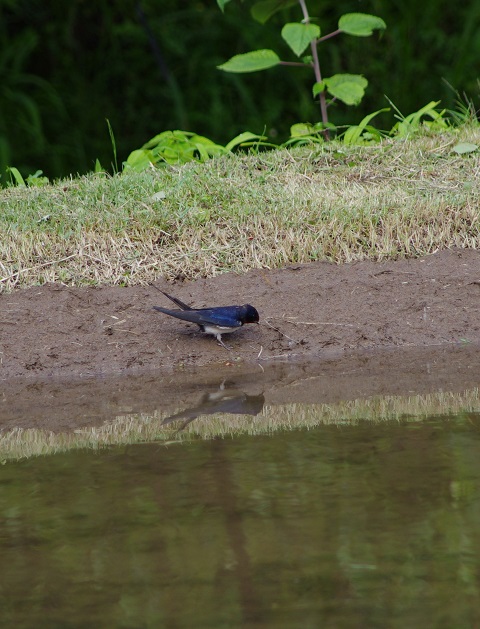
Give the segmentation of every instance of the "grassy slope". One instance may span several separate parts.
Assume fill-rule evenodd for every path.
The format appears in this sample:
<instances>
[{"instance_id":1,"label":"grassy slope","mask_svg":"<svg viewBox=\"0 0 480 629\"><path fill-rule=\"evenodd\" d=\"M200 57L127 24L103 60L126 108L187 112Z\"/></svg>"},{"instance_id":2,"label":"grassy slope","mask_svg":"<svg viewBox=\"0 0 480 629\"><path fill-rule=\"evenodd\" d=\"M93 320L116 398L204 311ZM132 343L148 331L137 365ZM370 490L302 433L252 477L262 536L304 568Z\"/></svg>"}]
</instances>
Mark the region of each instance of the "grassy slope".
<instances>
[{"instance_id":1,"label":"grassy slope","mask_svg":"<svg viewBox=\"0 0 480 629\"><path fill-rule=\"evenodd\" d=\"M469 125L441 134L424 134L408 140L386 140L380 145L347 147L337 143L314 147L275 151L245 157L233 156L216 159L204 164L190 163L185 166L110 177L100 174L63 181L43 188L13 188L0 191L0 291L56 280L71 284L130 284L153 281L158 276L191 278L212 275L230 270L243 271L253 267L278 267L288 263L326 259L337 263L366 258L378 259L420 255L451 246L480 248L478 172L480 165L479 152L461 156L451 150L459 140L480 144L480 126Z\"/></svg>"}]
</instances>

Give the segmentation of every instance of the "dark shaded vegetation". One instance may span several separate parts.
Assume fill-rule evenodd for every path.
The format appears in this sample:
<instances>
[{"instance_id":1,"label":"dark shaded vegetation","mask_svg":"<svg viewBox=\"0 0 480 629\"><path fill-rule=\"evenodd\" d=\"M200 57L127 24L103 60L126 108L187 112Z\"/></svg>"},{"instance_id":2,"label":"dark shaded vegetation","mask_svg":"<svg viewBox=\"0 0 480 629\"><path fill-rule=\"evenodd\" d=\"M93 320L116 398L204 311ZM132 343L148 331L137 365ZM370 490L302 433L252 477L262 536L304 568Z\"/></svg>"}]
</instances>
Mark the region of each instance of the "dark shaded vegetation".
<instances>
[{"instance_id":1,"label":"dark shaded vegetation","mask_svg":"<svg viewBox=\"0 0 480 629\"><path fill-rule=\"evenodd\" d=\"M308 70L277 68L261 73L238 75L221 73L215 67L235 54L259 48L275 48L286 60L292 56L279 34L279 25L300 18L296 6L262 26L250 18L249 3L230 2L223 16L214 0L193 2L115 0L81 1L0 0L0 172L4 173L6 164L17 166L25 175L41 168L50 177L92 171L96 157L107 168L114 159L105 118L109 119L114 130L120 162L155 134L167 129L193 130L223 144L242 131L265 132L273 142L287 139L290 125L302 121L317 122L321 117L311 95L311 78ZM323 67L330 74L347 71L366 75L370 83L360 107L352 108L339 104L330 110L330 119L337 124L355 124L365 115L386 105L385 93L405 115L433 100L441 99L443 107L453 107L456 95L441 79L448 81L455 89L478 101L477 77L474 70L480 54L480 39L476 36L480 19L480 5L472 0L457 6L444 0L394 2L337 0L326 0L310 9L319 19L324 32L335 29L339 15L355 10L382 16L388 27L380 42L377 37L365 39L344 36L320 49ZM376 120L377 125L390 128L393 121L391 117Z\"/></svg>"}]
</instances>

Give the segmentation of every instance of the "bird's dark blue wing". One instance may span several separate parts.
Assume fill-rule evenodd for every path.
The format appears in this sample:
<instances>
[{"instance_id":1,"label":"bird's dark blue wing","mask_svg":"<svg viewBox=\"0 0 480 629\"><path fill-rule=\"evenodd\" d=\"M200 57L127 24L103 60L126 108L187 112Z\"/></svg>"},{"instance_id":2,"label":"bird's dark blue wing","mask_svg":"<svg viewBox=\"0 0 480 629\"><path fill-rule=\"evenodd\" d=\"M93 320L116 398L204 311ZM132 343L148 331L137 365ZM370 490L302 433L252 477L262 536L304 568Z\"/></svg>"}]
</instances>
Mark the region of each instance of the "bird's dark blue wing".
<instances>
[{"instance_id":1,"label":"bird's dark blue wing","mask_svg":"<svg viewBox=\"0 0 480 629\"><path fill-rule=\"evenodd\" d=\"M237 327L243 324L240 315L241 308L234 306L227 307L219 307L207 309L201 309L194 311L201 315L202 321L201 320L202 325L212 325L224 327Z\"/></svg>"},{"instance_id":2,"label":"bird's dark blue wing","mask_svg":"<svg viewBox=\"0 0 480 629\"><path fill-rule=\"evenodd\" d=\"M224 327L230 327L235 328L242 325L241 319L239 319L241 308L236 306L226 307L222 307L207 309L183 310L173 310L160 307L154 305L154 309L179 319L195 323L201 326L210 325Z\"/></svg>"},{"instance_id":3,"label":"bird's dark blue wing","mask_svg":"<svg viewBox=\"0 0 480 629\"><path fill-rule=\"evenodd\" d=\"M194 310L194 309L177 298L170 295L163 291L159 291L161 292L169 299L173 302L183 310Z\"/></svg>"}]
</instances>

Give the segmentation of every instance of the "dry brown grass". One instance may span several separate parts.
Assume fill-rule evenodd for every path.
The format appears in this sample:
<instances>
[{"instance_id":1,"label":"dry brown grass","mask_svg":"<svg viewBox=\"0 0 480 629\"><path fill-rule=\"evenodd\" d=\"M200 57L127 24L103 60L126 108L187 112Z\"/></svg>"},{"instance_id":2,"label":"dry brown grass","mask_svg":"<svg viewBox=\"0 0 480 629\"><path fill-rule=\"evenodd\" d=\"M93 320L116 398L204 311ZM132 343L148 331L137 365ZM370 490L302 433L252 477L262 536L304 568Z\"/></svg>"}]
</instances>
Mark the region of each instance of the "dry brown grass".
<instances>
[{"instance_id":1,"label":"dry brown grass","mask_svg":"<svg viewBox=\"0 0 480 629\"><path fill-rule=\"evenodd\" d=\"M0 291L57 280L71 285L148 283L160 276L197 278L215 275L230 270L242 272L255 267L272 268L295 262L326 260L338 263L364 259L379 259L424 255L449 246L479 248L480 242L478 182L480 161L477 153L460 156L451 150L459 140L480 144L480 127L467 126L441 134L425 135L408 140L385 140L381 145L348 147L335 143L309 149L280 150L249 157L222 157L204 164L190 163L182 167L140 173L127 173L111 178L96 174L38 189L17 188L0 191Z\"/></svg>"}]
</instances>

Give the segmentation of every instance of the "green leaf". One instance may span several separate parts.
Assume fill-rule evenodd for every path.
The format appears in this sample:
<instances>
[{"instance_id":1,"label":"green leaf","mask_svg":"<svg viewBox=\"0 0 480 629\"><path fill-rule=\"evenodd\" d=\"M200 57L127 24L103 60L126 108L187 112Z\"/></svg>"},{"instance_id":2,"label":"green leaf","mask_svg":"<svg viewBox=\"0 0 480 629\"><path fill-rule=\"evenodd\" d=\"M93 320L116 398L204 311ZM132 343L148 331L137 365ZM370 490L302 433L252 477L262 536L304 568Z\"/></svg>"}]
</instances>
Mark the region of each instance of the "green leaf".
<instances>
[{"instance_id":1,"label":"green leaf","mask_svg":"<svg viewBox=\"0 0 480 629\"><path fill-rule=\"evenodd\" d=\"M374 30L386 30L386 23L380 18L372 15L360 13L351 13L349 14L345 14L339 19L338 28L342 31L348 34L361 37L366 37L371 35Z\"/></svg>"},{"instance_id":2,"label":"green leaf","mask_svg":"<svg viewBox=\"0 0 480 629\"><path fill-rule=\"evenodd\" d=\"M320 82L317 82L314 84L312 90L314 98L315 97L325 90L326 86L324 81Z\"/></svg>"},{"instance_id":3,"label":"green leaf","mask_svg":"<svg viewBox=\"0 0 480 629\"><path fill-rule=\"evenodd\" d=\"M297 0L263 0L253 5L251 9L251 15L258 23L265 24L271 16L281 10L298 4Z\"/></svg>"},{"instance_id":4,"label":"green leaf","mask_svg":"<svg viewBox=\"0 0 480 629\"><path fill-rule=\"evenodd\" d=\"M290 137L296 137L307 136L311 134L313 125L309 123L296 123L290 127Z\"/></svg>"},{"instance_id":5,"label":"green leaf","mask_svg":"<svg viewBox=\"0 0 480 629\"><path fill-rule=\"evenodd\" d=\"M166 131L156 135L139 149L130 153L124 166L140 172L154 166L158 166L165 163L172 164L185 163L193 160L204 162L213 156L227 153L224 147L203 136L190 132L179 130Z\"/></svg>"},{"instance_id":6,"label":"green leaf","mask_svg":"<svg viewBox=\"0 0 480 629\"><path fill-rule=\"evenodd\" d=\"M383 108L372 113L364 117L361 122L357 125L349 127L343 136L343 140L344 144L354 144L363 143L361 137L364 131L368 130L375 140L378 136L378 132L367 124L380 113L386 112L390 111L390 108Z\"/></svg>"},{"instance_id":7,"label":"green leaf","mask_svg":"<svg viewBox=\"0 0 480 629\"><path fill-rule=\"evenodd\" d=\"M207 138L206 137L194 134L191 138L190 142L197 150L200 156L200 162L205 162L213 156L227 153L224 147L215 143Z\"/></svg>"},{"instance_id":8,"label":"green leaf","mask_svg":"<svg viewBox=\"0 0 480 629\"><path fill-rule=\"evenodd\" d=\"M369 82L363 77L359 75L343 74L338 74L329 78L325 78L323 82L326 86L329 93L346 104L349 105L357 105L363 98L365 89Z\"/></svg>"},{"instance_id":9,"label":"green leaf","mask_svg":"<svg viewBox=\"0 0 480 629\"><path fill-rule=\"evenodd\" d=\"M138 172L141 172L148 169L151 165L155 163L155 159L151 151L141 149L132 151L124 164L127 169L130 168Z\"/></svg>"},{"instance_id":10,"label":"green leaf","mask_svg":"<svg viewBox=\"0 0 480 629\"><path fill-rule=\"evenodd\" d=\"M37 170L34 174L30 174L27 178L26 181L29 186L34 186L41 187L49 184L49 180L47 176L43 176L43 170Z\"/></svg>"},{"instance_id":11,"label":"green leaf","mask_svg":"<svg viewBox=\"0 0 480 629\"><path fill-rule=\"evenodd\" d=\"M257 141L262 141L267 139L266 136L262 136L248 132L243 132L231 140L225 147L226 151L230 151L234 148L246 142Z\"/></svg>"},{"instance_id":12,"label":"green leaf","mask_svg":"<svg viewBox=\"0 0 480 629\"><path fill-rule=\"evenodd\" d=\"M413 133L422 128L422 125L431 126L437 129L448 129L448 121L444 118L445 110L439 112L435 109L440 103L440 101L432 101L419 110L410 114L405 117L400 114L397 108L398 115L395 116L401 120L391 129L391 135L396 135L400 137L404 137ZM422 122L422 116L428 116L432 121Z\"/></svg>"},{"instance_id":13,"label":"green leaf","mask_svg":"<svg viewBox=\"0 0 480 629\"><path fill-rule=\"evenodd\" d=\"M320 36L320 27L314 24L288 23L283 28L281 32L282 37L297 56L300 57L310 43Z\"/></svg>"},{"instance_id":14,"label":"green leaf","mask_svg":"<svg viewBox=\"0 0 480 629\"><path fill-rule=\"evenodd\" d=\"M314 143L319 144L324 142L323 134L326 127L323 123L317 123L313 124L306 122L308 123L296 123L290 127L290 138L281 146L300 146Z\"/></svg>"},{"instance_id":15,"label":"green leaf","mask_svg":"<svg viewBox=\"0 0 480 629\"><path fill-rule=\"evenodd\" d=\"M290 138L297 138L305 136L314 135L323 131L323 127L322 123L318 124L313 124L309 122L298 122L290 127Z\"/></svg>"},{"instance_id":16,"label":"green leaf","mask_svg":"<svg viewBox=\"0 0 480 629\"><path fill-rule=\"evenodd\" d=\"M242 73L253 72L270 68L280 64L280 59L274 51L266 49L267 50L258 50L247 53L236 55L223 64L216 67L227 72Z\"/></svg>"},{"instance_id":17,"label":"green leaf","mask_svg":"<svg viewBox=\"0 0 480 629\"><path fill-rule=\"evenodd\" d=\"M5 172L10 173L13 182L14 180L18 186L25 186L26 188L26 184L24 179L19 171L16 167L7 167Z\"/></svg>"},{"instance_id":18,"label":"green leaf","mask_svg":"<svg viewBox=\"0 0 480 629\"><path fill-rule=\"evenodd\" d=\"M475 151L478 149L478 145L471 143L466 142L462 142L455 145L452 150L458 154L467 154Z\"/></svg>"},{"instance_id":19,"label":"green leaf","mask_svg":"<svg viewBox=\"0 0 480 629\"><path fill-rule=\"evenodd\" d=\"M414 125L418 125L423 115L427 115L434 119L438 117L438 112L434 109L439 105L441 101L432 101L417 111L410 114L406 116L404 120L408 123Z\"/></svg>"},{"instance_id":20,"label":"green leaf","mask_svg":"<svg viewBox=\"0 0 480 629\"><path fill-rule=\"evenodd\" d=\"M106 118L106 121L109 133L112 146L113 153L114 159L113 168L114 166L114 172L117 173L119 172L118 168L117 153L115 137L113 131L113 129L108 118Z\"/></svg>"}]
</instances>

